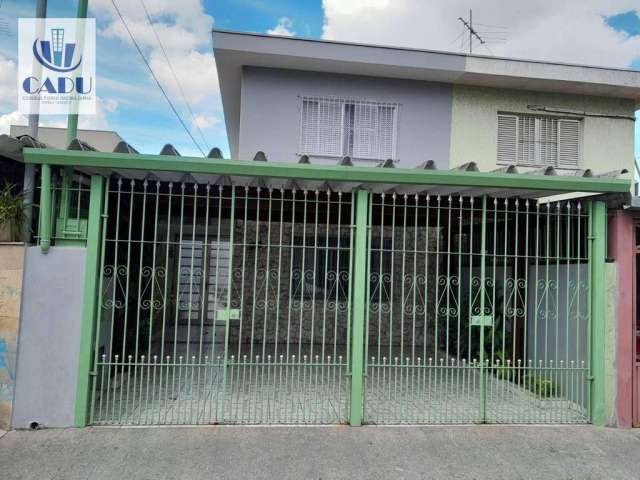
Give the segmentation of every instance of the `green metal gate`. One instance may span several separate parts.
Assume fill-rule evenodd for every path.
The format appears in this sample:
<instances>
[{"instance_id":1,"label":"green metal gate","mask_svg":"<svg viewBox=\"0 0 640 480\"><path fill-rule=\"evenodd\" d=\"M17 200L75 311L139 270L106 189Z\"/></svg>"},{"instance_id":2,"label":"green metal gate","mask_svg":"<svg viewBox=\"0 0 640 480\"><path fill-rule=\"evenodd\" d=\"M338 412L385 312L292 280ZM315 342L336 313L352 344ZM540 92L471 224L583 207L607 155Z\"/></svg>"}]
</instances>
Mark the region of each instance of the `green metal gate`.
<instances>
[{"instance_id":1,"label":"green metal gate","mask_svg":"<svg viewBox=\"0 0 640 480\"><path fill-rule=\"evenodd\" d=\"M364 395L364 422L377 424L522 423L581 423L589 421L589 218L586 204L574 201L541 204L533 199L382 194L373 196L369 210L370 223L367 294L369 305L365 345L366 371Z\"/></svg>"},{"instance_id":2,"label":"green metal gate","mask_svg":"<svg viewBox=\"0 0 640 480\"><path fill-rule=\"evenodd\" d=\"M199 184L193 177L186 177L181 183L113 178L108 182L104 205L101 274L90 418L91 424L250 424L343 423L349 420L350 313L352 225L351 195L333 192L241 186Z\"/></svg>"},{"instance_id":3,"label":"green metal gate","mask_svg":"<svg viewBox=\"0 0 640 480\"><path fill-rule=\"evenodd\" d=\"M452 423L580 423L589 421L590 273L588 204L572 201L542 204L529 199L439 195L357 194L301 189L287 183L275 189L255 185L203 184L188 175L178 184L152 177L142 180L113 177L108 181L104 201L99 292L90 411L91 424L308 424L331 423L413 424Z\"/></svg>"}]
</instances>

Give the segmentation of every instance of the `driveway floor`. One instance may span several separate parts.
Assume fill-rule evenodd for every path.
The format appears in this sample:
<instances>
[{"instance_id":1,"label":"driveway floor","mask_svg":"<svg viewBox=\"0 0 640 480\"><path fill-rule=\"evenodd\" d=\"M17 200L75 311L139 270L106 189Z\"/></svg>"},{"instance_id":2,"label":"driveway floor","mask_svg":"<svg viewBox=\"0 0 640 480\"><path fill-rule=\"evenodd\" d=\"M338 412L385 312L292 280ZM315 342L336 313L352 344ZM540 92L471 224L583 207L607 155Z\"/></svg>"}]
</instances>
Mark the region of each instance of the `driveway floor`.
<instances>
[{"instance_id":1,"label":"driveway floor","mask_svg":"<svg viewBox=\"0 0 640 480\"><path fill-rule=\"evenodd\" d=\"M0 438L0 470L2 479L200 479L449 479L623 480L640 479L640 431L580 426L480 426L399 427L195 427L54 429L35 431L11 431Z\"/></svg>"}]
</instances>

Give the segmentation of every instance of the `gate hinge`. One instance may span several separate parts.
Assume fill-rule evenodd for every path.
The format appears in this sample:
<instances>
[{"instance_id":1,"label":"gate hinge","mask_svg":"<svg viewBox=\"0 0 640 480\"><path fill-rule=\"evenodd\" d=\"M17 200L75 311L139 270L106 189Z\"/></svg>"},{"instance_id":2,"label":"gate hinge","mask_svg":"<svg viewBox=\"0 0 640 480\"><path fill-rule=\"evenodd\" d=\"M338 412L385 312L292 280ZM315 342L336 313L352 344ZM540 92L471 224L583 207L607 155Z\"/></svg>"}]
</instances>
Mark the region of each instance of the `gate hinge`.
<instances>
[{"instance_id":1,"label":"gate hinge","mask_svg":"<svg viewBox=\"0 0 640 480\"><path fill-rule=\"evenodd\" d=\"M89 375L92 376L97 376L97 371L95 370L93 370L89 372Z\"/></svg>"}]
</instances>

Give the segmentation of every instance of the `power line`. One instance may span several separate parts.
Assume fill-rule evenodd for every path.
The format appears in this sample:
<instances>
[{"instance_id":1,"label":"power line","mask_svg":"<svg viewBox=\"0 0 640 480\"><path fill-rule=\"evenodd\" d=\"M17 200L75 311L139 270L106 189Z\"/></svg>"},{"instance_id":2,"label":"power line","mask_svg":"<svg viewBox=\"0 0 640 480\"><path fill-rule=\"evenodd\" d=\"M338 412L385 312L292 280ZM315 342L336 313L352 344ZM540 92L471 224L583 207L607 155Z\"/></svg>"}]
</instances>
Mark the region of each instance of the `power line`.
<instances>
[{"instance_id":1,"label":"power line","mask_svg":"<svg viewBox=\"0 0 640 480\"><path fill-rule=\"evenodd\" d=\"M190 105L186 98L186 96L169 58L158 34L154 26L145 4L144 0L139 0L144 10L147 20L153 31L156 39L159 45L175 81L178 87L184 102L190 114L193 121L193 124L199 132L205 146L209 151L209 147L202 131L197 122L196 118Z\"/></svg>"},{"instance_id":2,"label":"power line","mask_svg":"<svg viewBox=\"0 0 640 480\"><path fill-rule=\"evenodd\" d=\"M206 156L202 149L191 133L177 110L169 98L166 92L159 81L156 75L145 56L128 26L114 0L110 0L134 45L144 62L152 76L168 103L172 110L187 133L197 148L201 153L204 158Z\"/></svg>"}]
</instances>

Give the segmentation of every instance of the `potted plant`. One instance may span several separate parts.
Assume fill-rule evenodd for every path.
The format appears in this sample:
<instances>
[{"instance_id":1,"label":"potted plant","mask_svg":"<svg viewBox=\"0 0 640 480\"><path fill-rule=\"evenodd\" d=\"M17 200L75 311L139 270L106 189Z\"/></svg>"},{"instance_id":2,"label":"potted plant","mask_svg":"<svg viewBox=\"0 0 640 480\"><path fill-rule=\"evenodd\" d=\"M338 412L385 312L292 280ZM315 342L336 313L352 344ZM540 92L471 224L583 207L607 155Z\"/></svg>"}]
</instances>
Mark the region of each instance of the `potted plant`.
<instances>
[{"instance_id":1,"label":"potted plant","mask_svg":"<svg viewBox=\"0 0 640 480\"><path fill-rule=\"evenodd\" d=\"M13 242L22 241L24 222L24 206L23 202L24 198L23 192L20 191L16 185L9 183L5 183L5 186L0 191L0 242Z\"/></svg>"}]
</instances>

